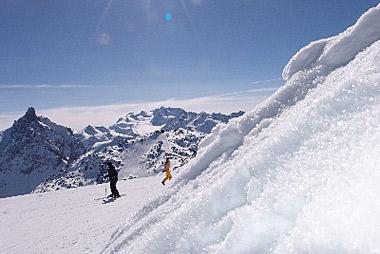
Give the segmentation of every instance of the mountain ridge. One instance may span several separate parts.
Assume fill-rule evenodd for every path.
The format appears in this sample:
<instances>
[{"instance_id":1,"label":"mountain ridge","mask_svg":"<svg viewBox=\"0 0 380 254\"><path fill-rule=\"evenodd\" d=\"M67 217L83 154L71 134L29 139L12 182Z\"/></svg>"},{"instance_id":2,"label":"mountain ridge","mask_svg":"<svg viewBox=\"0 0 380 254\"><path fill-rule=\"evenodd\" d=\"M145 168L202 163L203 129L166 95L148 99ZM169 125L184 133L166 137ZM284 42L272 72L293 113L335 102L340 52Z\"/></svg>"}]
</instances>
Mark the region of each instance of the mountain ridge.
<instances>
[{"instance_id":1,"label":"mountain ridge","mask_svg":"<svg viewBox=\"0 0 380 254\"><path fill-rule=\"evenodd\" d=\"M169 108L163 107L153 110L136 113L130 112L109 127L89 125L79 132L75 133L69 128L56 124L45 117L36 115L35 109L31 107L26 111L25 115L15 121L13 125L2 133L0 140L0 197L31 192L41 192L66 188L72 188L92 184L102 183L106 181L103 177L105 173L104 160L110 160L115 164L121 178L149 176L160 172L164 158L168 156L171 157L174 170L184 165L192 158L196 156L199 142L219 123L227 123L230 119L240 116L244 112L239 112L228 115L216 113L212 114L189 112L179 108ZM23 188L12 184L21 181Z\"/></svg>"}]
</instances>

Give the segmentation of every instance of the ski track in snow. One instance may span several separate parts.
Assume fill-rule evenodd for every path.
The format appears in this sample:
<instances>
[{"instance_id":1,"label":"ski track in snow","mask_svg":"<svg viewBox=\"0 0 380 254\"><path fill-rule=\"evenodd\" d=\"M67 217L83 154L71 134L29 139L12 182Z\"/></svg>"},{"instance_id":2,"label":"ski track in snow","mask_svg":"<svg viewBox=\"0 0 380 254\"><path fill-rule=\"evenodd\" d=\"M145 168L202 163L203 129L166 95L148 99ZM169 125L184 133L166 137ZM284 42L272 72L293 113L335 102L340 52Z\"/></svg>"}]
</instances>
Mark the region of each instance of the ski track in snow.
<instances>
[{"instance_id":1,"label":"ski track in snow","mask_svg":"<svg viewBox=\"0 0 380 254\"><path fill-rule=\"evenodd\" d=\"M127 194L112 202L104 203L101 197L105 197L105 187L110 194L109 184L104 184L68 190L26 195L0 199L0 253L100 253L105 244L125 221L137 211L142 208L144 204L166 190L161 184L161 176L119 181L117 186L121 194Z\"/></svg>"}]
</instances>

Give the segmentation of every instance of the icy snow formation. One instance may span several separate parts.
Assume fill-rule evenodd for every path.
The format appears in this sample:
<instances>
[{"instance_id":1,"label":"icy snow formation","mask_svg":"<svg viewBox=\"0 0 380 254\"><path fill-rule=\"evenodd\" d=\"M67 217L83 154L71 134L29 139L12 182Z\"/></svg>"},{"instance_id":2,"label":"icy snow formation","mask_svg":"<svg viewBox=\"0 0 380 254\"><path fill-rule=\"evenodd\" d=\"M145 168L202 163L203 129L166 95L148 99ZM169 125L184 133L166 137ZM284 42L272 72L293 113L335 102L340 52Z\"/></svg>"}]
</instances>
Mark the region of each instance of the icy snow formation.
<instances>
[{"instance_id":1,"label":"icy snow formation","mask_svg":"<svg viewBox=\"0 0 380 254\"><path fill-rule=\"evenodd\" d=\"M105 247L103 252L130 253L379 253L380 217L380 170L380 28L380 4L364 14L357 23L338 36L310 44L294 56L284 71L284 78L288 81L279 91L252 111L244 115L238 122L215 128L212 134L203 140L196 160L188 164L169 184L169 191L147 205L114 234Z\"/></svg>"}]
</instances>

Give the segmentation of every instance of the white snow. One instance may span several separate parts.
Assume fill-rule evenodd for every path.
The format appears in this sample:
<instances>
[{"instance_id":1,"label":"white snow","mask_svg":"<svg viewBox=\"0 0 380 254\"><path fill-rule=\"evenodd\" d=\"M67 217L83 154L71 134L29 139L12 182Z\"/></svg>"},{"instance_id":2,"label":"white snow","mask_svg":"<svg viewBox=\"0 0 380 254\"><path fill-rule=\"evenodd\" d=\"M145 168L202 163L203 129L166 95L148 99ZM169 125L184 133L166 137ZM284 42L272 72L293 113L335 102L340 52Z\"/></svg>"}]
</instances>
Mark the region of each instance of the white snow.
<instances>
[{"instance_id":1,"label":"white snow","mask_svg":"<svg viewBox=\"0 0 380 254\"><path fill-rule=\"evenodd\" d=\"M126 177L130 175L140 177L148 176L146 172L149 168L146 168L146 156L156 143L162 142L162 150L167 151L171 151L170 147L171 147L165 135L159 135L156 139L148 140L138 145L130 147L121 157L126 164L122 166L119 172L119 176ZM164 158L159 160L162 164L161 168L164 169Z\"/></svg>"},{"instance_id":2,"label":"white snow","mask_svg":"<svg viewBox=\"0 0 380 254\"><path fill-rule=\"evenodd\" d=\"M119 184L121 192L129 195L109 204L98 203L91 197L102 196L103 185L43 194L0 199L1 224L0 252L11 253L47 252L82 253L96 252L107 253L232 253L380 253L380 194L380 90L380 4L364 14L355 25L340 35L310 44L294 56L283 72L287 83L272 96L252 111L226 125L214 128L212 133L202 141L197 157L178 172L173 172L173 180L163 187L156 183L161 177L134 180ZM145 204L149 197L154 198Z\"/></svg>"},{"instance_id":3,"label":"white snow","mask_svg":"<svg viewBox=\"0 0 380 254\"><path fill-rule=\"evenodd\" d=\"M136 130L138 134L142 135L146 135L155 131L161 130L160 129L164 126L154 126L146 122L141 122L140 124L136 125Z\"/></svg>"},{"instance_id":4,"label":"white snow","mask_svg":"<svg viewBox=\"0 0 380 254\"><path fill-rule=\"evenodd\" d=\"M357 24L338 36L318 42L301 50L290 62L284 71L287 82L278 92L254 110L240 118L238 122L218 127L202 142L197 159L178 174L170 185L170 190L128 221L124 227L115 234L106 252L125 253L379 253L380 217L380 188L378 184L380 180L380 77L380 31L380 5L361 16Z\"/></svg>"},{"instance_id":5,"label":"white snow","mask_svg":"<svg viewBox=\"0 0 380 254\"><path fill-rule=\"evenodd\" d=\"M105 247L108 240L112 238L112 234L131 216L137 211L143 208L143 204L166 190L161 184L161 176L158 177L149 177L142 179L132 179L118 182L117 186L121 194L127 194L114 202L104 203L101 198L106 196L105 190L110 193L108 184L97 185L74 189L4 198L0 199L0 253L99 253Z\"/></svg>"},{"instance_id":6,"label":"white snow","mask_svg":"<svg viewBox=\"0 0 380 254\"><path fill-rule=\"evenodd\" d=\"M142 112L136 114L132 113L133 112L129 113L124 117L120 118L117 123L111 126L112 131L113 135L119 135L124 133L128 134L132 133L142 135L147 135L157 130L159 130L164 126L155 126L151 124L151 120L153 119L153 113L150 111L146 112L144 111L140 111Z\"/></svg>"}]
</instances>

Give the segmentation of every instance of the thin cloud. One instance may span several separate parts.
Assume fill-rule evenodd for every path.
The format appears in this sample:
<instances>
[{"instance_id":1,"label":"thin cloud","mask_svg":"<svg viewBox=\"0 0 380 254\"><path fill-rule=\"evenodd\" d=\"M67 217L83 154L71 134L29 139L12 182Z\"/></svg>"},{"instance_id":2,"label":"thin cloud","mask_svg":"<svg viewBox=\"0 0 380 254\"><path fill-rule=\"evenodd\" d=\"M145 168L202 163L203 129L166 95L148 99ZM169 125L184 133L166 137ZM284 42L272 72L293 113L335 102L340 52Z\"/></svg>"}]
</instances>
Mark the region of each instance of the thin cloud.
<instances>
[{"instance_id":1,"label":"thin cloud","mask_svg":"<svg viewBox=\"0 0 380 254\"><path fill-rule=\"evenodd\" d=\"M0 85L0 89L46 89L72 89L89 88L93 87L100 88L107 88L118 87L120 86L114 85L68 85L70 84L62 85L51 85L47 84L35 85L29 85L25 84L27 85Z\"/></svg>"},{"instance_id":2,"label":"thin cloud","mask_svg":"<svg viewBox=\"0 0 380 254\"><path fill-rule=\"evenodd\" d=\"M253 89L249 91L211 96L200 97L189 99L178 99L174 98L161 101L146 103L124 104L115 104L100 106L66 107L62 107L58 108L37 110L37 114L46 116L56 123L72 128L77 131L79 131L88 125L103 126L107 127L115 123L117 119L123 116L129 112L138 112L142 110L150 110L158 108L161 106L172 107L179 107L189 111L199 112L203 111L211 113L214 112L229 113L241 110L246 111L250 111L258 104L270 96L277 88L273 88L263 89ZM24 114L24 112L15 112L13 113L0 113L0 129L8 128L14 120Z\"/></svg>"},{"instance_id":3,"label":"thin cloud","mask_svg":"<svg viewBox=\"0 0 380 254\"><path fill-rule=\"evenodd\" d=\"M243 91L236 92L230 93L225 94L217 96L218 97L232 97L232 96L236 97L240 96L247 97L252 96L252 92L253 93L256 95L259 93L273 92L277 90L279 88L277 87L268 87L264 88L260 88Z\"/></svg>"},{"instance_id":4,"label":"thin cloud","mask_svg":"<svg viewBox=\"0 0 380 254\"><path fill-rule=\"evenodd\" d=\"M13 112L1 113L0 111L0 132L8 128L12 125L14 121L23 115L23 113L17 112Z\"/></svg>"},{"instance_id":5,"label":"thin cloud","mask_svg":"<svg viewBox=\"0 0 380 254\"><path fill-rule=\"evenodd\" d=\"M75 88L87 88L91 86L87 85L54 85L42 84L40 85L0 85L0 89L58 89Z\"/></svg>"},{"instance_id":6,"label":"thin cloud","mask_svg":"<svg viewBox=\"0 0 380 254\"><path fill-rule=\"evenodd\" d=\"M254 81L249 84L253 85L257 85L261 84L266 83L277 81L283 81L283 79L281 78L273 78L275 79L270 79L264 80Z\"/></svg>"}]
</instances>

